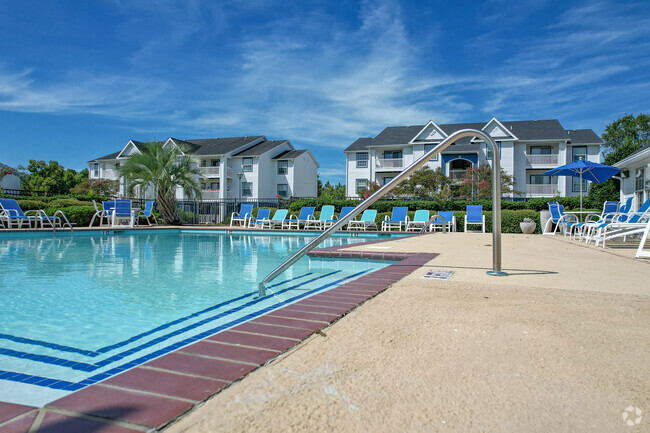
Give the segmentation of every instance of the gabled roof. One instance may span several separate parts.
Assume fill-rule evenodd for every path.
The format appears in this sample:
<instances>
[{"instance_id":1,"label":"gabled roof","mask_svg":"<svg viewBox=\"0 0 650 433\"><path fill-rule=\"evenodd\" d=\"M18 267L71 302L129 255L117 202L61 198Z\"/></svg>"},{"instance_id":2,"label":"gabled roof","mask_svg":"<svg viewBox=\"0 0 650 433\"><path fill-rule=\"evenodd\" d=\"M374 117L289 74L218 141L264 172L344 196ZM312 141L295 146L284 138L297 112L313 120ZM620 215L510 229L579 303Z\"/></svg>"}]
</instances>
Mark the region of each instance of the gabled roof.
<instances>
[{"instance_id":1,"label":"gabled roof","mask_svg":"<svg viewBox=\"0 0 650 433\"><path fill-rule=\"evenodd\" d=\"M87 163L94 162L105 160L112 160L117 159L117 156L123 151L121 150L117 152L116 152L97 158L94 159L86 162L89 162Z\"/></svg>"},{"instance_id":2,"label":"gabled roof","mask_svg":"<svg viewBox=\"0 0 650 433\"><path fill-rule=\"evenodd\" d=\"M618 161L612 165L618 168L625 168L628 163L632 163L638 161L643 161L643 157L650 157L650 144L647 144L642 147L629 155L620 161Z\"/></svg>"},{"instance_id":3,"label":"gabled roof","mask_svg":"<svg viewBox=\"0 0 650 433\"><path fill-rule=\"evenodd\" d=\"M297 150L293 149L295 150L290 150L284 151L272 158L272 159L276 160L283 159L295 159L303 154L307 154L314 162L318 169L320 165L316 160L312 153L308 150L303 149L301 150Z\"/></svg>"},{"instance_id":4,"label":"gabled roof","mask_svg":"<svg viewBox=\"0 0 650 433\"><path fill-rule=\"evenodd\" d=\"M264 141L257 144L243 151L233 155L235 157L244 157L259 156L285 143L289 143L289 144L293 150L293 146L286 140L276 140L272 141Z\"/></svg>"},{"instance_id":5,"label":"gabled roof","mask_svg":"<svg viewBox=\"0 0 650 433\"><path fill-rule=\"evenodd\" d=\"M212 138L204 139L191 139L181 140L173 138L170 139L177 143L184 143L190 147L195 155L223 155L234 151L243 146L256 144L260 140L265 140L265 136L246 136L244 137Z\"/></svg>"},{"instance_id":6,"label":"gabled roof","mask_svg":"<svg viewBox=\"0 0 650 433\"><path fill-rule=\"evenodd\" d=\"M594 143L602 144L603 140L591 129L578 129L574 130L568 130L566 131L568 138L572 144L596 144Z\"/></svg>"},{"instance_id":7,"label":"gabled roof","mask_svg":"<svg viewBox=\"0 0 650 433\"><path fill-rule=\"evenodd\" d=\"M520 140L567 140L567 132L557 119L543 120L507 121L499 122L507 131ZM343 151L345 152L365 150L373 146L398 145L405 145L412 141L427 125L416 125L414 126L407 126L387 127L374 138L360 138ZM443 124L437 125L448 135L462 129L475 129L480 130L486 126L489 122L467 123ZM464 138L457 141L453 148L447 148L446 151L462 152L477 149L476 144L470 143L470 138ZM590 143L601 143L600 139ZM597 137L591 130L577 130L581 131L589 131Z\"/></svg>"}]
</instances>

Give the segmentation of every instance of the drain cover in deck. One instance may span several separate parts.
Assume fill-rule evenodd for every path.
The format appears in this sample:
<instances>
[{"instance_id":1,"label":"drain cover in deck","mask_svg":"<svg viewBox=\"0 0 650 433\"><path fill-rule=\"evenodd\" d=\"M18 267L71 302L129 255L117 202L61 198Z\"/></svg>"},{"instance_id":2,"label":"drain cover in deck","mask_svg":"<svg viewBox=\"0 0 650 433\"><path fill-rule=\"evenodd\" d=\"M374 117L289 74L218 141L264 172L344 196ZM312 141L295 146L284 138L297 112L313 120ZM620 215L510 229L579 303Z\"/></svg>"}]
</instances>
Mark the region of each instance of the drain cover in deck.
<instances>
[{"instance_id":1,"label":"drain cover in deck","mask_svg":"<svg viewBox=\"0 0 650 433\"><path fill-rule=\"evenodd\" d=\"M435 270L431 270L426 273L423 277L424 278L431 279L444 280L448 280L454 272L454 271Z\"/></svg>"}]
</instances>

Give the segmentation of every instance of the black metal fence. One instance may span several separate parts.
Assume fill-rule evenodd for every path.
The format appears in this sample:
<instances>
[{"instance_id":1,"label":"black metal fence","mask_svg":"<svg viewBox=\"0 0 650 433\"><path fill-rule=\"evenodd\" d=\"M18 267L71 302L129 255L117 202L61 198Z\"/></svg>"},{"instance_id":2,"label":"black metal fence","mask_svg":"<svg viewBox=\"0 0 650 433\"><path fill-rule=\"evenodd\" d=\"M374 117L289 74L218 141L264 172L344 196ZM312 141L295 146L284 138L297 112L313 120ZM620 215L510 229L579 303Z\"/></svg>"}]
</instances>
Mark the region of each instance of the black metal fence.
<instances>
[{"instance_id":1,"label":"black metal fence","mask_svg":"<svg viewBox=\"0 0 650 433\"><path fill-rule=\"evenodd\" d=\"M45 196L48 194L44 191L34 191L18 189L4 189L2 190L3 194L10 196Z\"/></svg>"}]
</instances>

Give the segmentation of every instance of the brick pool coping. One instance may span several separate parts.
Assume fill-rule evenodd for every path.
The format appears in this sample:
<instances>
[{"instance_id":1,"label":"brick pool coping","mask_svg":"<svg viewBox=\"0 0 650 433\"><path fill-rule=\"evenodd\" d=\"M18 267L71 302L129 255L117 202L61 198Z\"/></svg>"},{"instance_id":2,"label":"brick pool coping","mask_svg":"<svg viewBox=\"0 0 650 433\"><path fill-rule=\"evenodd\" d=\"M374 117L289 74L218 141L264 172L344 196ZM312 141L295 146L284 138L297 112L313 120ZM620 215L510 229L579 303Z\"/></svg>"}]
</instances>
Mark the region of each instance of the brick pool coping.
<instances>
[{"instance_id":1,"label":"brick pool coping","mask_svg":"<svg viewBox=\"0 0 650 433\"><path fill-rule=\"evenodd\" d=\"M330 290L322 292L228 329L64 397L40 408L0 402L0 433L73 432L98 431L105 433L123 433L149 431L161 429L215 394L288 350L313 334L328 326L404 277L439 255L434 253L397 253L378 251L346 251L350 244L313 250L308 255L318 257L383 259L396 261L386 267ZM389 238L354 245L366 245L390 241Z\"/></svg>"}]
</instances>

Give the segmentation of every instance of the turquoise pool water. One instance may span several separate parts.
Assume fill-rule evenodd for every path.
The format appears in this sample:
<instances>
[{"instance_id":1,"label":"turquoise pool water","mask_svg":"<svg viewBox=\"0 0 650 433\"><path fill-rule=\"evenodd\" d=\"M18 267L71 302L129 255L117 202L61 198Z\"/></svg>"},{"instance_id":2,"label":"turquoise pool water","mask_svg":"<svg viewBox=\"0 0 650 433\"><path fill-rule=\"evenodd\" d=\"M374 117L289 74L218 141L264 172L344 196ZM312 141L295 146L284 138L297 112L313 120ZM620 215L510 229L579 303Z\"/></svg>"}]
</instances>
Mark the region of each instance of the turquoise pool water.
<instances>
[{"instance_id":1,"label":"turquoise pool water","mask_svg":"<svg viewBox=\"0 0 650 433\"><path fill-rule=\"evenodd\" d=\"M331 288L385 266L383 261L303 258L268 286L273 296L255 300L258 282L283 261L312 239L313 235L295 235L228 233L174 230L170 231L128 233L83 233L51 235L14 234L0 237L0 306L0 400L29 403L20 399L21 384L29 395L37 387L69 392L98 381L214 333L308 295ZM321 246L349 244L370 240L364 235L358 237L334 236Z\"/></svg>"}]
</instances>

